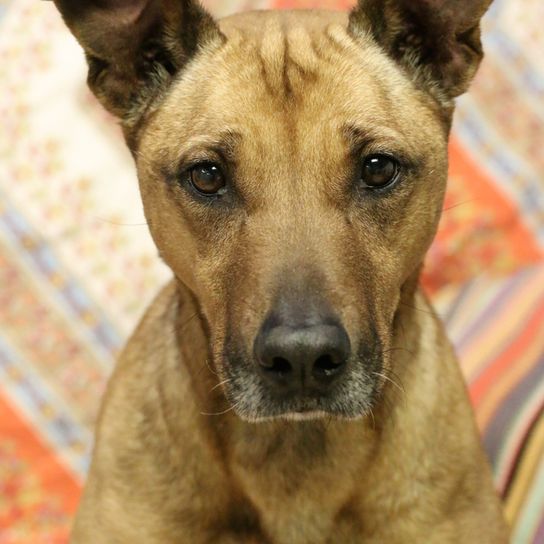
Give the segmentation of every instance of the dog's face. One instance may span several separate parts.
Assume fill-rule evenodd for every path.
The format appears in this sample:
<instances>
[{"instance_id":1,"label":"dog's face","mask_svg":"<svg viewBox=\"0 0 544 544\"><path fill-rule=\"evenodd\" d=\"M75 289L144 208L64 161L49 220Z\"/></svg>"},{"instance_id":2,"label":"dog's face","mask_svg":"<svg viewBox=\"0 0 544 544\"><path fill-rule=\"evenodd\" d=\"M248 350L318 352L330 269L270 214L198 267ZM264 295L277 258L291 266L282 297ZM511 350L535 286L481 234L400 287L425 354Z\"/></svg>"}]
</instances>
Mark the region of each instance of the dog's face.
<instances>
[{"instance_id":1,"label":"dog's face","mask_svg":"<svg viewBox=\"0 0 544 544\"><path fill-rule=\"evenodd\" d=\"M309 11L294 15L266 14L232 18L221 26L227 42L218 49L202 55L178 80L142 135L138 161L143 196L150 228L166 262L194 293L209 324L212 355L231 403L246 417L323 412L353 417L365 411L377 393L388 358L394 316L402 285L418 266L433 235L441 207L446 175L446 127L435 101L410 83L398 67L369 39L356 42L346 33L347 17L319 17Z\"/></svg>"},{"instance_id":2,"label":"dog's face","mask_svg":"<svg viewBox=\"0 0 544 544\"><path fill-rule=\"evenodd\" d=\"M394 2L363 1L351 15L314 12L245 14L215 24L198 6L189 3L116 0L97 8L59 5L90 57L90 85L109 109L124 118L125 131L136 158L143 201L151 231L162 256L180 280L194 293L209 331L210 350L227 397L241 417L254 420L280 416L300 418L329 414L351 418L365 414L376 400L390 367L393 326L403 287L414 278L435 232L441 209L447 173L447 140L453 97L464 90L480 59L478 24L484 5L461 17L457 12L463 2L444 1ZM117 29L110 49L101 44L101 30L107 21ZM440 46L422 32L430 24L443 41Z\"/></svg>"}]
</instances>

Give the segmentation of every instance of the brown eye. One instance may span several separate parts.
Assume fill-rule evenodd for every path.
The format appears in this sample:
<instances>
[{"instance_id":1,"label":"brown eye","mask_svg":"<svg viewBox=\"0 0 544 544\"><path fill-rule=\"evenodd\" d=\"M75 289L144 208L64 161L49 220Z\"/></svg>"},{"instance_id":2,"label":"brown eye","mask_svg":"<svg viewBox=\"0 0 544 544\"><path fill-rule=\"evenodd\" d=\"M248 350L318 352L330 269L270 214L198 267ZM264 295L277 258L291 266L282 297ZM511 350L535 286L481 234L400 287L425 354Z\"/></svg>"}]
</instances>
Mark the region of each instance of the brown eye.
<instances>
[{"instance_id":1,"label":"brown eye","mask_svg":"<svg viewBox=\"0 0 544 544\"><path fill-rule=\"evenodd\" d=\"M387 155L379 154L369 156L364 160L362 170L361 179L365 186L369 188L382 188L391 184L397 179L399 171L399 164L395 159Z\"/></svg>"},{"instance_id":2,"label":"brown eye","mask_svg":"<svg viewBox=\"0 0 544 544\"><path fill-rule=\"evenodd\" d=\"M220 168L216 165L212 163L203 163L195 166L190 170L190 181L195 190L200 193L208 196L220 194L224 192L226 185L225 178Z\"/></svg>"}]
</instances>

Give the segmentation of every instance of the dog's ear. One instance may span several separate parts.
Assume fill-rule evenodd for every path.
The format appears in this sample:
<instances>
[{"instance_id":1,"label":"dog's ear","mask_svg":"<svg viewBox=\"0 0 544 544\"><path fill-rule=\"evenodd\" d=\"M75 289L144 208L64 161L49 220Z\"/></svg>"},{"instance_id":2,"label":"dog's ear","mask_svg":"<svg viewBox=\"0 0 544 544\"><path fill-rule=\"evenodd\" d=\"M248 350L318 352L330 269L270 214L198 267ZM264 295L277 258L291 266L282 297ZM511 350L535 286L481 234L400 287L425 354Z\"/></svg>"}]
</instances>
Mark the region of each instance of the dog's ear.
<instances>
[{"instance_id":1,"label":"dog's ear","mask_svg":"<svg viewBox=\"0 0 544 544\"><path fill-rule=\"evenodd\" d=\"M352 35L370 34L375 41L397 62L429 90L436 93L440 99L450 100L466 91L483 55L480 39L480 20L493 0L358 0L358 4L350 14L349 29Z\"/></svg>"},{"instance_id":2,"label":"dog's ear","mask_svg":"<svg viewBox=\"0 0 544 544\"><path fill-rule=\"evenodd\" d=\"M54 0L67 25L83 47L89 64L88 82L91 89L107 109L130 125L135 123L153 96L166 87L172 78L197 51L199 47L211 42L224 39L213 19L200 5L197 0Z\"/></svg>"}]
</instances>

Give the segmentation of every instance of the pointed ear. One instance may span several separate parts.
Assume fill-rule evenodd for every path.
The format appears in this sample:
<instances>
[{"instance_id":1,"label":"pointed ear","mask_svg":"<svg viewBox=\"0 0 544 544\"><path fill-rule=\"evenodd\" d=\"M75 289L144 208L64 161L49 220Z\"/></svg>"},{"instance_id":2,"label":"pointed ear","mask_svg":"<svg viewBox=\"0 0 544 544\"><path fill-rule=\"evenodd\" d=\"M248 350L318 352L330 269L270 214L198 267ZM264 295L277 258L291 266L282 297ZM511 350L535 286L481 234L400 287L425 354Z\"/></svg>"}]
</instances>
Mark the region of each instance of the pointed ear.
<instances>
[{"instance_id":1,"label":"pointed ear","mask_svg":"<svg viewBox=\"0 0 544 544\"><path fill-rule=\"evenodd\" d=\"M135 124L151 100L166 87L172 78L197 51L202 46L214 41L220 42L224 39L212 17L201 7L197 0L54 0L66 23L85 51L89 66L88 82L91 89L108 110L123 120L126 128Z\"/></svg>"},{"instance_id":2,"label":"pointed ear","mask_svg":"<svg viewBox=\"0 0 544 544\"><path fill-rule=\"evenodd\" d=\"M474 75L483 56L483 52L480 40L480 20L493 0L358 0L358 4L350 14L349 30L353 36L365 34L370 36L397 62L413 77L442 100L448 101L466 91Z\"/></svg>"}]
</instances>

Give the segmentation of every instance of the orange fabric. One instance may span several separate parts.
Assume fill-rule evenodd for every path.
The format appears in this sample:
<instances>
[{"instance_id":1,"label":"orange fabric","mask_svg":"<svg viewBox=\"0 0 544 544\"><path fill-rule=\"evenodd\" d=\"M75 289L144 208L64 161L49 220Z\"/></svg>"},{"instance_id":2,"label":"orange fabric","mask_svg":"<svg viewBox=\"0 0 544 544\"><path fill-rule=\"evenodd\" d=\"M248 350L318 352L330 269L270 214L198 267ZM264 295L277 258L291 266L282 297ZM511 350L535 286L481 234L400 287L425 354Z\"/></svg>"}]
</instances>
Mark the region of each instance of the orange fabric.
<instances>
[{"instance_id":1,"label":"orange fabric","mask_svg":"<svg viewBox=\"0 0 544 544\"><path fill-rule=\"evenodd\" d=\"M430 251L423 279L424 285L432 294L445 285L464 282L476 276L483 271L498 275L506 275L526 266L541 261L544 255L533 235L524 223L523 216L512 201L500 191L495 181L474 161L455 137L451 140L449 150L450 162L448 190L446 195L443 214L436 239Z\"/></svg>"},{"instance_id":2,"label":"orange fabric","mask_svg":"<svg viewBox=\"0 0 544 544\"><path fill-rule=\"evenodd\" d=\"M0 394L0 419L4 435L0 441L0 544L36 544L40 542L58 544L66 542L68 521L76 510L81 490L80 485L62 465L59 461L57 453L39 440L37 435L27 423L11 406L8 400Z\"/></svg>"}]
</instances>

